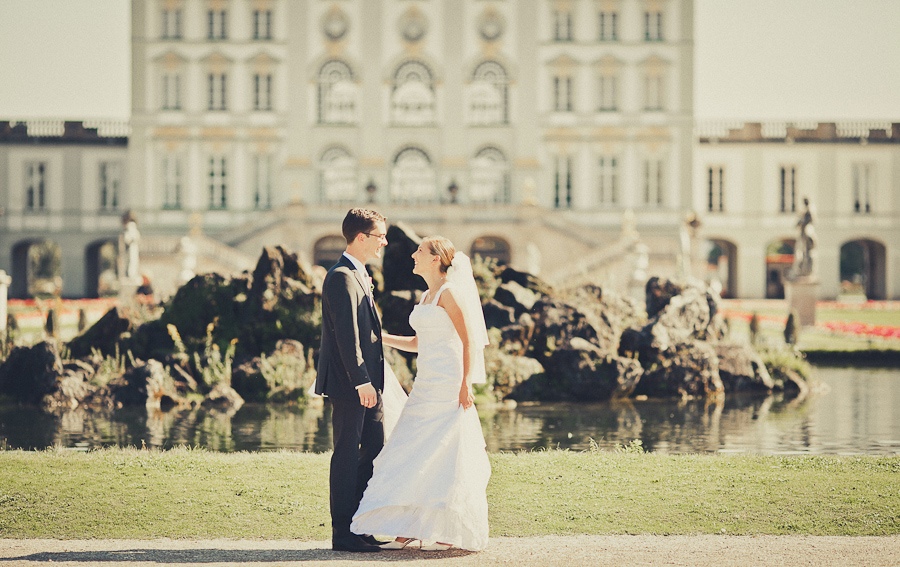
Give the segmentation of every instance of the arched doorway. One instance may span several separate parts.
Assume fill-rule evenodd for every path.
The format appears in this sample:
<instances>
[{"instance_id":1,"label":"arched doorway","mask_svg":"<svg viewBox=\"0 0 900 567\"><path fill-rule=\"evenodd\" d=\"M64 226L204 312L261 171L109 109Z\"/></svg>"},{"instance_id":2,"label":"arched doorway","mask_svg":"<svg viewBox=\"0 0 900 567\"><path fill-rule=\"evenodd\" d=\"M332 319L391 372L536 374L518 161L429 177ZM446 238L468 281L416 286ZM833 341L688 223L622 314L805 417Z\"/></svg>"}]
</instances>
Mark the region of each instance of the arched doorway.
<instances>
[{"instance_id":1,"label":"arched doorway","mask_svg":"<svg viewBox=\"0 0 900 567\"><path fill-rule=\"evenodd\" d=\"M13 279L10 291L10 296L16 298L27 298L40 297L44 298L59 297L62 292L63 281L61 275L61 250L58 244L50 240L32 240L18 243L13 247L12 256L12 275Z\"/></svg>"},{"instance_id":2,"label":"arched doorway","mask_svg":"<svg viewBox=\"0 0 900 567\"><path fill-rule=\"evenodd\" d=\"M706 241L707 251L705 256L707 260L705 279L710 283L717 281L721 284L721 297L726 298L735 298L737 294L737 246L728 240L720 239L711 239Z\"/></svg>"},{"instance_id":3,"label":"arched doorway","mask_svg":"<svg viewBox=\"0 0 900 567\"><path fill-rule=\"evenodd\" d=\"M483 258L494 258L500 264L509 264L511 259L511 252L509 243L503 238L491 236L483 236L475 239L471 247L471 257L480 256Z\"/></svg>"},{"instance_id":4,"label":"arched doorway","mask_svg":"<svg viewBox=\"0 0 900 567\"><path fill-rule=\"evenodd\" d=\"M327 269L331 268L340 258L347 246L347 242L343 236L335 235L330 235L321 238L315 243L313 252L314 264Z\"/></svg>"},{"instance_id":5,"label":"arched doorway","mask_svg":"<svg viewBox=\"0 0 900 567\"><path fill-rule=\"evenodd\" d=\"M842 295L859 295L871 300L881 300L886 298L886 250L884 245L876 241L865 239L860 239L847 242L842 245L840 251L840 286Z\"/></svg>"},{"instance_id":6,"label":"arched doorway","mask_svg":"<svg viewBox=\"0 0 900 567\"><path fill-rule=\"evenodd\" d=\"M117 295L119 290L119 279L117 267L118 261L118 245L116 240L108 239L94 242L87 247L85 256L86 266L86 282L85 289L87 297L109 297Z\"/></svg>"},{"instance_id":7,"label":"arched doorway","mask_svg":"<svg viewBox=\"0 0 900 567\"><path fill-rule=\"evenodd\" d=\"M766 248L765 266L766 272L766 282L765 297L768 299L785 299L784 284L787 275L793 264L795 239L782 239L770 242Z\"/></svg>"}]
</instances>

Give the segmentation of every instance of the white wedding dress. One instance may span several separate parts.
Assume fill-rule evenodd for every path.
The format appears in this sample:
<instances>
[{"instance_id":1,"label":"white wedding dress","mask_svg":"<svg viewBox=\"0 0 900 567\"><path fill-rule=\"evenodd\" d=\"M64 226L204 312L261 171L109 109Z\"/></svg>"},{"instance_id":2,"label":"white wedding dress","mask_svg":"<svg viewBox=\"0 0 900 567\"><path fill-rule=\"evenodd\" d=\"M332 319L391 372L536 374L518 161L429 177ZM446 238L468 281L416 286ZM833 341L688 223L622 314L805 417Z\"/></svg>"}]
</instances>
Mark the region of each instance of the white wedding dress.
<instances>
[{"instance_id":1,"label":"white wedding dress","mask_svg":"<svg viewBox=\"0 0 900 567\"><path fill-rule=\"evenodd\" d=\"M431 302L425 303L425 295L408 319L418 338L417 375L411 393L387 442L374 463L374 472L351 526L353 533L408 538L449 543L458 548L476 551L484 549L488 541L488 512L486 490L491 471L480 421L474 406L465 411L459 404L459 391L462 379L462 343L446 311L436 304L447 283Z\"/></svg>"}]
</instances>

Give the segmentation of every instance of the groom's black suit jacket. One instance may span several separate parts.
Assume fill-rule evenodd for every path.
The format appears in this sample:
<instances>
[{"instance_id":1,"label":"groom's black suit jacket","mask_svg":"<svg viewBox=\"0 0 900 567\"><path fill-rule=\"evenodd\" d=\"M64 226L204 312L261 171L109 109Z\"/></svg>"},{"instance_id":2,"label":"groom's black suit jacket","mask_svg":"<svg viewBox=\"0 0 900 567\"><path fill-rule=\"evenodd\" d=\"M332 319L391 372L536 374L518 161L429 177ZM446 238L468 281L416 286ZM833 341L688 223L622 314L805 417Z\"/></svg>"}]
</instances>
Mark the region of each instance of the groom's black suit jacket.
<instances>
[{"instance_id":1,"label":"groom's black suit jacket","mask_svg":"<svg viewBox=\"0 0 900 567\"><path fill-rule=\"evenodd\" d=\"M323 283L322 298L322 335L315 389L316 393L339 399L358 399L357 386L370 382L379 392L384 386L384 360L380 321L375 310L366 293L368 284L346 256L342 255L338 263L329 270Z\"/></svg>"}]
</instances>

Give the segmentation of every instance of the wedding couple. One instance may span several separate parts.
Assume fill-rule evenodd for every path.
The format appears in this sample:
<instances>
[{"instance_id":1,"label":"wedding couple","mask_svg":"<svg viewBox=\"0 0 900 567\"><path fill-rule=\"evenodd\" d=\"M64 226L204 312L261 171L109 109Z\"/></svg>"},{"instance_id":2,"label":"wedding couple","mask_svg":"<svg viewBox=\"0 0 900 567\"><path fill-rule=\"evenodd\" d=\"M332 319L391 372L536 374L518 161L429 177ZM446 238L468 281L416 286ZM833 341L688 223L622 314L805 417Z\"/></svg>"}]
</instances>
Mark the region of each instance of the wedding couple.
<instances>
[{"instance_id":1,"label":"wedding couple","mask_svg":"<svg viewBox=\"0 0 900 567\"><path fill-rule=\"evenodd\" d=\"M348 211L341 228L348 245L340 260L328 272L322 288L322 339L315 392L329 397L332 407L334 451L330 469L330 507L332 519L332 549L341 551L376 552L386 549L443 550L453 548L481 551L488 542L488 517L486 488L491 473L481 426L473 403L472 384L485 382L483 349L488 342L484 318L469 259L443 237L426 237L413 255L414 271L429 285L408 319L416 334L410 337L383 333L365 263L379 257L387 244L385 216L365 208ZM383 345L418 354L416 379L408 400L384 360ZM393 537L391 541L376 540L375 535Z\"/></svg>"}]
</instances>

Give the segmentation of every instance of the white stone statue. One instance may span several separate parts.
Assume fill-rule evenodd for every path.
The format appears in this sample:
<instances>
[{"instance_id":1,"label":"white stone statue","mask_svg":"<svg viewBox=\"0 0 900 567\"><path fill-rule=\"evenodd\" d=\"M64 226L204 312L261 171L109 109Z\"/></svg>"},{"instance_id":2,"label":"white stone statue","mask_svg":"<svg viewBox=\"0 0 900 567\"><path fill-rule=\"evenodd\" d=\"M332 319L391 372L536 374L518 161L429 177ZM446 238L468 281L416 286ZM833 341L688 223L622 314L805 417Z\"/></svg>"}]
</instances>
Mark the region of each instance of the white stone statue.
<instances>
[{"instance_id":1,"label":"white stone statue","mask_svg":"<svg viewBox=\"0 0 900 567\"><path fill-rule=\"evenodd\" d=\"M192 238L185 236L180 239L179 246L179 251L182 255L181 260L181 269L179 275L179 284L183 284L192 279L195 275L195 270L197 263L197 255L198 249Z\"/></svg>"},{"instance_id":2,"label":"white stone statue","mask_svg":"<svg viewBox=\"0 0 900 567\"><path fill-rule=\"evenodd\" d=\"M141 282L141 277L139 269L139 245L141 236L137 226L136 220L132 214L129 212L123 216L123 227L122 240L124 247L124 279L130 282L140 284Z\"/></svg>"},{"instance_id":3,"label":"white stone statue","mask_svg":"<svg viewBox=\"0 0 900 567\"><path fill-rule=\"evenodd\" d=\"M0 334L6 330L7 316L7 308L8 288L11 283L11 278L4 270L0 270Z\"/></svg>"}]
</instances>

